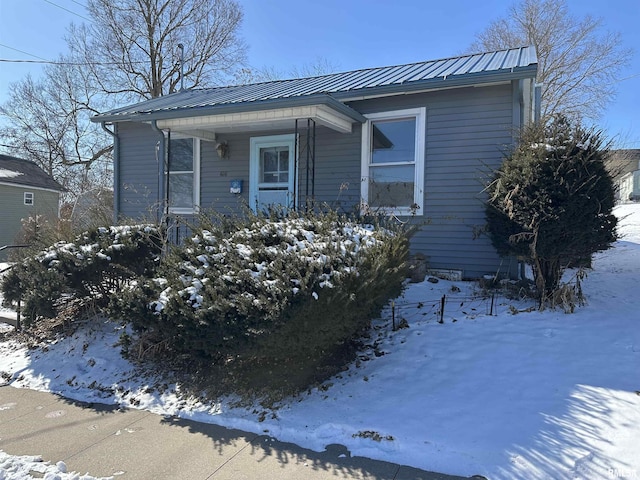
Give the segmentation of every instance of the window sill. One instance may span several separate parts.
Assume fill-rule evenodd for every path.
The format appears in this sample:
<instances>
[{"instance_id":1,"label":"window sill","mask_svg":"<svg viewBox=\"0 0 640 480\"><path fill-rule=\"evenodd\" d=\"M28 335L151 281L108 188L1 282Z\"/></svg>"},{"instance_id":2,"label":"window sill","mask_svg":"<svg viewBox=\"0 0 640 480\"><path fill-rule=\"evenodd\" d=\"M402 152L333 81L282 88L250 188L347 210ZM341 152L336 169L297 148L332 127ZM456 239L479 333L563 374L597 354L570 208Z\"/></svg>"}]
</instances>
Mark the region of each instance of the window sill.
<instances>
[{"instance_id":1,"label":"window sill","mask_svg":"<svg viewBox=\"0 0 640 480\"><path fill-rule=\"evenodd\" d=\"M380 214L390 216L415 217L422 217L423 213L421 208L412 209L408 207L393 208L389 207L378 207L372 208L361 208L361 214Z\"/></svg>"}]
</instances>

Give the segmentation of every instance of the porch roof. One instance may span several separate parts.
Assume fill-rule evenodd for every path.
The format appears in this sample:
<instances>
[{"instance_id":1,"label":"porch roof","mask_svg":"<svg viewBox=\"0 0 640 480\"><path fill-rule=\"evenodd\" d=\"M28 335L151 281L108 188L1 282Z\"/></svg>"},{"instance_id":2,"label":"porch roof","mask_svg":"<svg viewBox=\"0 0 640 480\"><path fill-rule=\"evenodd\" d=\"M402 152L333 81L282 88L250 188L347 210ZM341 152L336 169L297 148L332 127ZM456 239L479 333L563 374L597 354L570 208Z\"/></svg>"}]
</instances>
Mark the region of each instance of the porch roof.
<instances>
[{"instance_id":1,"label":"porch roof","mask_svg":"<svg viewBox=\"0 0 640 480\"><path fill-rule=\"evenodd\" d=\"M263 111L318 105L354 122L363 122L365 117L344 103L352 100L445 88L476 85L535 77L537 70L537 59L534 47L529 46L492 52L466 55L452 58L385 67L371 68L307 78L299 78L225 87L186 90L106 112L91 118L95 122L106 122L167 120Z\"/></svg>"}]
</instances>

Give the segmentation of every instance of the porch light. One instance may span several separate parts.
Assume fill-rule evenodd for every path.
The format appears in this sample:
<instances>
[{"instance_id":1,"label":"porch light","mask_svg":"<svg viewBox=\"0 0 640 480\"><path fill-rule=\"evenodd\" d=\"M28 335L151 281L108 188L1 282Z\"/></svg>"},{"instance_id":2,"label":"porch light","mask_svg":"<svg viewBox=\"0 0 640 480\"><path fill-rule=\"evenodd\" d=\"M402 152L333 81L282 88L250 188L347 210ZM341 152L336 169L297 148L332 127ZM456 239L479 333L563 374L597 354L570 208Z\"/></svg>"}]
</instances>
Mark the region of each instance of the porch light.
<instances>
[{"instance_id":1,"label":"porch light","mask_svg":"<svg viewBox=\"0 0 640 480\"><path fill-rule=\"evenodd\" d=\"M216 145L216 150L219 157L221 159L227 158L229 154L229 146L227 141L222 141Z\"/></svg>"}]
</instances>

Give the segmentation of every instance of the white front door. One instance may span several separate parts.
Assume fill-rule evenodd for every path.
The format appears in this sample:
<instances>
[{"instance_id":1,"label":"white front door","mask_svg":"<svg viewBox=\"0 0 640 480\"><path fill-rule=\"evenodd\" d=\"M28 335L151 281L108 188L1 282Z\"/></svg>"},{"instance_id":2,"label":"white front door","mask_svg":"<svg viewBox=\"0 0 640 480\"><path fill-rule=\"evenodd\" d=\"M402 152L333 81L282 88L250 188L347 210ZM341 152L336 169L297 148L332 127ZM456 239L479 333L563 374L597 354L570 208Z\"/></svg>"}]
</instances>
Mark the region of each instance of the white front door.
<instances>
[{"instance_id":1,"label":"white front door","mask_svg":"<svg viewBox=\"0 0 640 480\"><path fill-rule=\"evenodd\" d=\"M295 157L294 153L295 145L295 139L294 134L280 135L251 138L250 167L250 186L249 190L251 207L255 212L266 211L271 207L283 207L287 209L295 207L294 183L295 169Z\"/></svg>"}]
</instances>

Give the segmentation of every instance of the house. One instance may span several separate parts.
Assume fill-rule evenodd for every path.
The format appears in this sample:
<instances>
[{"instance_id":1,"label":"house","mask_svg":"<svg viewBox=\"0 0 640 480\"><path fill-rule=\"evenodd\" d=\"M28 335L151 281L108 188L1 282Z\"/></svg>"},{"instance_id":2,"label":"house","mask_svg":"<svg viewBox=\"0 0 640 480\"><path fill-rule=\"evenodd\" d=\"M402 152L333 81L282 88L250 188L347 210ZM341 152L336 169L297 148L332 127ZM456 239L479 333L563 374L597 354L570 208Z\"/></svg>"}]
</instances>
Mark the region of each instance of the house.
<instances>
[{"instance_id":1,"label":"house","mask_svg":"<svg viewBox=\"0 0 640 480\"><path fill-rule=\"evenodd\" d=\"M609 169L618 188L618 193L619 201L623 202L634 201L640 201L640 149L625 149L621 150L611 150L607 163Z\"/></svg>"},{"instance_id":2,"label":"house","mask_svg":"<svg viewBox=\"0 0 640 480\"><path fill-rule=\"evenodd\" d=\"M147 218L151 215L191 215L199 209L238 213L244 203L256 211L277 203L291 209L324 202L346 212L376 210L420 225L412 240L412 250L426 255L430 267L465 279L515 269L515 261L500 259L485 236L476 234L484 222L483 181L502 162L504 151L524 124L530 122L535 114L537 58L532 46L411 64L358 70L320 76L215 88L187 90L93 116L114 137L114 207L120 217Z\"/></svg>"},{"instance_id":3,"label":"house","mask_svg":"<svg viewBox=\"0 0 640 480\"><path fill-rule=\"evenodd\" d=\"M6 155L0 154L0 247L15 244L22 229L22 220L40 215L51 221L59 218L60 194L63 190L62 186L36 164L30 161ZM10 250L4 249L0 251L0 261L5 261Z\"/></svg>"}]
</instances>

